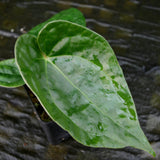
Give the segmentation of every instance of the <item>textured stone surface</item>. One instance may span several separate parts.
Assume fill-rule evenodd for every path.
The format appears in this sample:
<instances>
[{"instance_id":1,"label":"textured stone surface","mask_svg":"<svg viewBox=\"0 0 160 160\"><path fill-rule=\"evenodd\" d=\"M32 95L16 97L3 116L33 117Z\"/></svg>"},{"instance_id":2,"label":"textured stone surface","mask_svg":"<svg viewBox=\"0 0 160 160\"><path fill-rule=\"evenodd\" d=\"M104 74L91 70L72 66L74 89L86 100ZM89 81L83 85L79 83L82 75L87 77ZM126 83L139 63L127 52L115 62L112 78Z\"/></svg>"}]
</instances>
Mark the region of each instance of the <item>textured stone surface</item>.
<instances>
[{"instance_id":1,"label":"textured stone surface","mask_svg":"<svg viewBox=\"0 0 160 160\"><path fill-rule=\"evenodd\" d=\"M2 88L1 86L0 91L0 149L0 154L1 160L12 160L21 159L25 160L40 159L45 156L47 143L46 138L42 130L39 122L37 118L36 117L34 109L30 100L26 92L23 87L16 88L12 89Z\"/></svg>"},{"instance_id":2,"label":"textured stone surface","mask_svg":"<svg viewBox=\"0 0 160 160\"><path fill-rule=\"evenodd\" d=\"M122 1L118 0L105 0L101 1L95 0L69 0L59 1L55 0L41 1L28 0L20 1L16 0L12 1L10 0L4 1L0 1L0 60L13 57L14 44L18 36L61 10L71 7L75 7L81 10L87 19L87 26L97 32L103 35L109 42L113 48L117 56L119 62L123 70L130 89L136 104L137 112L139 116L140 123L147 137L158 155L155 159L145 152L135 149L129 147L121 150L99 149L85 147L70 139L56 146L49 144L39 122L35 116L33 107L23 87L12 89L0 88L0 160L85 160L160 160L160 135L159 131L160 115L160 49L160 23L159 19L160 11L160 4L159 0L146 1L134 0L126 0Z\"/></svg>"},{"instance_id":3,"label":"textured stone surface","mask_svg":"<svg viewBox=\"0 0 160 160\"><path fill-rule=\"evenodd\" d=\"M156 116L150 115L147 122L146 128L149 132L153 133L160 134L160 116Z\"/></svg>"}]
</instances>

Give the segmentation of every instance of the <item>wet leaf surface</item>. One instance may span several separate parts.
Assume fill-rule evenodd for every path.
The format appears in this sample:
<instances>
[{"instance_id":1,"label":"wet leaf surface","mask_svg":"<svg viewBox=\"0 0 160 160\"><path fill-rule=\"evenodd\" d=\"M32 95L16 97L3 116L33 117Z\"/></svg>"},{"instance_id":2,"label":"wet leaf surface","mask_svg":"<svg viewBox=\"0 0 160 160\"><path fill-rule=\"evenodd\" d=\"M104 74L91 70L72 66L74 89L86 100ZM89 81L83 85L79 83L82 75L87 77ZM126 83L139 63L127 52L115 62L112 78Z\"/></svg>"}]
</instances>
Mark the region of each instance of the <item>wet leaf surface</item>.
<instances>
[{"instance_id":1,"label":"wet leaf surface","mask_svg":"<svg viewBox=\"0 0 160 160\"><path fill-rule=\"evenodd\" d=\"M140 127L135 109L134 103L131 96L121 70L114 54L108 43L106 42L104 38L94 32L79 25L66 21L60 20L48 24L41 30L37 38L28 34L21 36L18 40L15 47L16 61L22 76L25 82L38 98L45 109L52 119L57 122L60 126L66 130L78 141L88 146L98 147L119 148L130 146L145 150L154 155L154 153L149 144ZM97 59L93 59L96 55ZM67 55L68 52L72 55ZM99 62L97 66L97 61Z\"/></svg>"}]
</instances>

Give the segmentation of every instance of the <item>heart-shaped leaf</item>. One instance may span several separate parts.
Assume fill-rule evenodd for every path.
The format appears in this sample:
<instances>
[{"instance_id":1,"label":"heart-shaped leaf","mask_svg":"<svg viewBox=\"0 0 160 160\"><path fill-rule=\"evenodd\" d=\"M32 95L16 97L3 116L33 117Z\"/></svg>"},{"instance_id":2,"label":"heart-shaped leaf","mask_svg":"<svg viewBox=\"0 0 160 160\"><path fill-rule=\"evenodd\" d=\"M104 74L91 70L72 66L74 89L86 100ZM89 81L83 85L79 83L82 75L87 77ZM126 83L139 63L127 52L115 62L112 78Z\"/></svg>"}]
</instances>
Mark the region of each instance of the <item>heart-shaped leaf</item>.
<instances>
[{"instance_id":1,"label":"heart-shaped leaf","mask_svg":"<svg viewBox=\"0 0 160 160\"><path fill-rule=\"evenodd\" d=\"M0 61L0 86L7 87L18 87L24 85L24 83L23 79L22 79L16 64L14 59L10 59L6 60Z\"/></svg>"},{"instance_id":2,"label":"heart-shaped leaf","mask_svg":"<svg viewBox=\"0 0 160 160\"><path fill-rule=\"evenodd\" d=\"M109 45L104 38L94 32L79 25L65 21L55 21L46 25L40 32L37 38L31 35L22 35L17 41L15 47L16 60L22 76L28 86L35 94L40 101L46 111L54 121L56 121L60 126L66 130L78 141L87 146L115 148L121 148L126 146L130 146L145 150L155 156L155 154L142 131L139 124L134 104L128 88L119 65L113 52Z\"/></svg>"}]
</instances>

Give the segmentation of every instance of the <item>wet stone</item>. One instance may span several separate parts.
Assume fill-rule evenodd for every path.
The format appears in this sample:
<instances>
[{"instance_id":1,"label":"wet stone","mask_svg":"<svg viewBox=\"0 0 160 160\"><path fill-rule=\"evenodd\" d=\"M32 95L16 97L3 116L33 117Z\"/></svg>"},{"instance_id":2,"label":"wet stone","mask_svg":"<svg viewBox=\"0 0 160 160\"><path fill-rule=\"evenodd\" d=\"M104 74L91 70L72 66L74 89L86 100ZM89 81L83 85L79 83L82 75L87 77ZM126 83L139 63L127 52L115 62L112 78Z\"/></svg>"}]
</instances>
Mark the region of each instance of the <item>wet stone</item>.
<instances>
[{"instance_id":1,"label":"wet stone","mask_svg":"<svg viewBox=\"0 0 160 160\"><path fill-rule=\"evenodd\" d=\"M44 134L42 130L39 122L33 113L34 111L33 106L26 92L23 87L12 89L0 88L0 89L0 149L1 147L0 155L0 159L3 160L17 160L21 159L25 160L40 159L44 156L46 151L46 147L48 143ZM19 101L23 101L23 107L19 106ZM12 102L12 99L16 99L16 101Z\"/></svg>"},{"instance_id":2,"label":"wet stone","mask_svg":"<svg viewBox=\"0 0 160 160\"><path fill-rule=\"evenodd\" d=\"M151 76L154 80L154 83L158 86L160 86L160 66L155 66L157 67L154 67L150 70L147 72L147 75Z\"/></svg>"},{"instance_id":3,"label":"wet stone","mask_svg":"<svg viewBox=\"0 0 160 160\"><path fill-rule=\"evenodd\" d=\"M147 123L146 129L150 132L153 133L159 134L160 136L160 116L150 115L148 120Z\"/></svg>"},{"instance_id":4,"label":"wet stone","mask_svg":"<svg viewBox=\"0 0 160 160\"><path fill-rule=\"evenodd\" d=\"M129 147L124 149L116 149L98 148L93 148L84 146L75 141L72 140L74 139L70 139L65 142L62 143L56 147L57 151L55 152L62 152L60 155L62 156L60 157L69 160L118 160L116 159L123 160L128 160L128 156L129 158L129 160L139 160L138 156L137 155L141 153L139 150L135 149ZM53 150L52 148L52 153L54 153Z\"/></svg>"}]
</instances>

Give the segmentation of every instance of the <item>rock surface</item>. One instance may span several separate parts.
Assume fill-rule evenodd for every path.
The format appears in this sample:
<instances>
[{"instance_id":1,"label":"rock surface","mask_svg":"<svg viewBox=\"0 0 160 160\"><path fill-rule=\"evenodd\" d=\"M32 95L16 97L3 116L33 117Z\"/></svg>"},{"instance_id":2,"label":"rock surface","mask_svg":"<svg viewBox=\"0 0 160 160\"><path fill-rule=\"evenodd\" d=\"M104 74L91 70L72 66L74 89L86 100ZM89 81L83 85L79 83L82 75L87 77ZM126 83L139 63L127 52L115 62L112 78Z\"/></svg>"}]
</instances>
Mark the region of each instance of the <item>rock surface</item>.
<instances>
[{"instance_id":1,"label":"rock surface","mask_svg":"<svg viewBox=\"0 0 160 160\"><path fill-rule=\"evenodd\" d=\"M0 159L3 160L22 160L20 159L27 160L38 160L42 158L46 154L47 146L46 136L45 136L43 131L42 130L39 122L35 114L35 112L32 104L26 92L23 87L19 87L21 88L8 89L4 88L0 88Z\"/></svg>"}]
</instances>

